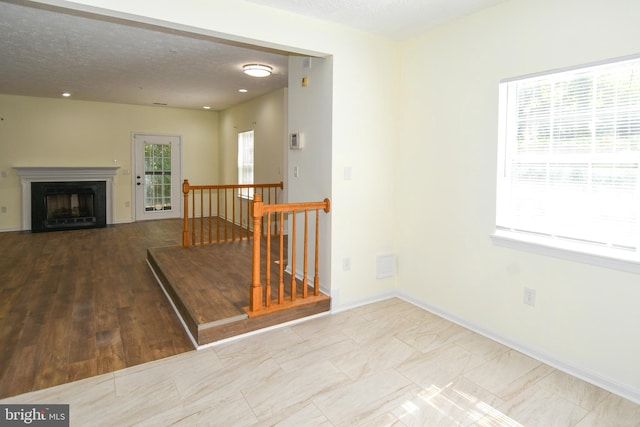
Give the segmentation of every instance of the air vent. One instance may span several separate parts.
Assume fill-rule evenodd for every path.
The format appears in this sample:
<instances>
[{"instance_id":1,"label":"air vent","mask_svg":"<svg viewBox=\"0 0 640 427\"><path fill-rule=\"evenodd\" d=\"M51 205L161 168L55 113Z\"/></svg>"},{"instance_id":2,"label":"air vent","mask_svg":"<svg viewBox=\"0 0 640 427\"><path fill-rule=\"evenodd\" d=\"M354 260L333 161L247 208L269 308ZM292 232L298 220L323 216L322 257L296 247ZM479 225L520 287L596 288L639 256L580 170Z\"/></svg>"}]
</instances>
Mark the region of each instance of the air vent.
<instances>
[{"instance_id":1,"label":"air vent","mask_svg":"<svg viewBox=\"0 0 640 427\"><path fill-rule=\"evenodd\" d=\"M396 271L396 258L394 254L378 255L377 257L376 268L376 278L380 279L394 276Z\"/></svg>"}]
</instances>

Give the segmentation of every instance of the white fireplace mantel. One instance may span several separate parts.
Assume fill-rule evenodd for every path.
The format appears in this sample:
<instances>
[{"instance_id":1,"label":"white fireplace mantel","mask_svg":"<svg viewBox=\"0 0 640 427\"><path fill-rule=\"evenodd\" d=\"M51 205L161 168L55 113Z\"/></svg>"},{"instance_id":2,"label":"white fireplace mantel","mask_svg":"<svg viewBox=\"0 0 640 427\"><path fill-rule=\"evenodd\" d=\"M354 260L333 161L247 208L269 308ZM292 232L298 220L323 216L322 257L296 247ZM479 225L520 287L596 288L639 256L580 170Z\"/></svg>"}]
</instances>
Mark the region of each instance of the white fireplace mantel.
<instances>
[{"instance_id":1,"label":"white fireplace mantel","mask_svg":"<svg viewBox=\"0 0 640 427\"><path fill-rule=\"evenodd\" d=\"M14 166L21 180L22 194L22 230L31 230L31 182L38 182L88 181L106 181L106 220L107 224L112 224L114 215L113 185L118 166L76 167L58 167Z\"/></svg>"}]
</instances>

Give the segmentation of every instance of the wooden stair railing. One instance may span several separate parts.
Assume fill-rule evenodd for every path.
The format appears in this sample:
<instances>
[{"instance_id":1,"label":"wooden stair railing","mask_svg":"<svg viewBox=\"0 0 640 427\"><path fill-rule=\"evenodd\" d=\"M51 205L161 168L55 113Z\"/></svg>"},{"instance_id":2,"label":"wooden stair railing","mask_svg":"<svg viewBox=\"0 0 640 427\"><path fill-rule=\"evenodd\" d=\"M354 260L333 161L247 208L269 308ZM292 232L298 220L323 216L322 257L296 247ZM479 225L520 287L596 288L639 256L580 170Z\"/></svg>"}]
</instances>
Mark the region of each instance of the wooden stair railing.
<instances>
[{"instance_id":1,"label":"wooden stair railing","mask_svg":"<svg viewBox=\"0 0 640 427\"><path fill-rule=\"evenodd\" d=\"M258 195L269 203L277 203L279 199L279 190L283 190L283 182L262 184L202 185L192 185L185 179L182 186L184 200L183 247L249 239L251 222L250 218L253 201L250 196L253 194ZM275 222L269 227L263 227L273 231L277 235L280 231L281 225Z\"/></svg>"},{"instance_id":2,"label":"wooden stair railing","mask_svg":"<svg viewBox=\"0 0 640 427\"><path fill-rule=\"evenodd\" d=\"M319 211L330 212L330 199L325 199L321 202L314 202L279 204L265 204L260 194L255 194L252 212L253 222L253 232L252 281L250 295L250 303L247 310L250 317L261 315L288 308L305 302L296 303L298 296L302 299L312 299L308 294L308 244L309 212L315 211L315 266L313 284L313 297L319 297ZM265 216L267 225L271 223L272 214L278 215L277 222L285 225L285 214L289 215L291 234L291 278L288 299L285 299L284 268L284 231L279 234L279 278L276 297L272 300L271 289L271 226L266 230L265 273L265 284L261 284L261 237L265 234L261 230L261 225ZM298 284L296 278L296 247L297 235L296 218L298 214L303 214L304 220L303 275L300 295L298 293Z\"/></svg>"}]
</instances>

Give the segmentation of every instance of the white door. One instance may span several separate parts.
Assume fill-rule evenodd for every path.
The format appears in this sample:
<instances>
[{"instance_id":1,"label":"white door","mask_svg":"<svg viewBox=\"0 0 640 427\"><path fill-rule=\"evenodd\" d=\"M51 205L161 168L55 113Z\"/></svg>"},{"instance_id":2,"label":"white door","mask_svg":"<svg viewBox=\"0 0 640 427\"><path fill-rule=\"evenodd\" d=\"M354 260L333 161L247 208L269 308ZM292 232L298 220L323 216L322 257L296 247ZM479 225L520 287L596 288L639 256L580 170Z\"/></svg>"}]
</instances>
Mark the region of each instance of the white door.
<instances>
[{"instance_id":1,"label":"white door","mask_svg":"<svg viewBox=\"0 0 640 427\"><path fill-rule=\"evenodd\" d=\"M134 134L133 139L134 163L134 178L135 220L142 220L176 218L181 217L182 203L181 181L182 177L181 170L181 140L180 136L138 134Z\"/></svg>"}]
</instances>

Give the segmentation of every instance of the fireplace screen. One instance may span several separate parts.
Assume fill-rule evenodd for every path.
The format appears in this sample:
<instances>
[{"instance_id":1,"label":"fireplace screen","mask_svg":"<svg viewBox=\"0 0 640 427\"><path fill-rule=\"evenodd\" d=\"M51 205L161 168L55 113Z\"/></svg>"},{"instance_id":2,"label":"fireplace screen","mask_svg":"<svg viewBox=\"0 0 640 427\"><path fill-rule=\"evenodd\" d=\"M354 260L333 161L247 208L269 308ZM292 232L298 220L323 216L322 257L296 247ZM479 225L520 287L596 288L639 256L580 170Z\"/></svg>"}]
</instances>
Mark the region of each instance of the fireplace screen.
<instances>
[{"instance_id":1,"label":"fireplace screen","mask_svg":"<svg viewBox=\"0 0 640 427\"><path fill-rule=\"evenodd\" d=\"M85 228L106 227L106 183L102 181L79 181L77 182L32 182L31 187L31 215L32 219L31 228L33 232Z\"/></svg>"},{"instance_id":2,"label":"fireplace screen","mask_svg":"<svg viewBox=\"0 0 640 427\"><path fill-rule=\"evenodd\" d=\"M94 195L92 191L87 192L82 192L67 194L50 194L46 195L46 220L47 224L56 224L72 222L74 223L81 222L95 222L94 205Z\"/></svg>"}]
</instances>

